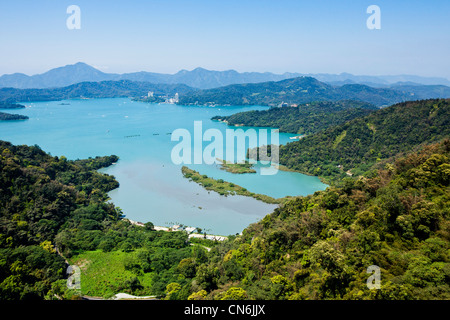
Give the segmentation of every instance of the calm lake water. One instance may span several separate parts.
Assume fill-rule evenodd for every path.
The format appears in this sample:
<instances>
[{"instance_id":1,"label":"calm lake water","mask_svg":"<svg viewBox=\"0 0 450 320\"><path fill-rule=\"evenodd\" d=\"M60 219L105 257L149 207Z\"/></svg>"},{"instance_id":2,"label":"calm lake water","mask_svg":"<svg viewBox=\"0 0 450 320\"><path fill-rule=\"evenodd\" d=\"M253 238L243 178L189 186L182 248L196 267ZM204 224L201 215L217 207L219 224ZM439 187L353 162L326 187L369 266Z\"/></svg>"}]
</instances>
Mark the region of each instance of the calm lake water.
<instances>
[{"instance_id":1,"label":"calm lake water","mask_svg":"<svg viewBox=\"0 0 450 320\"><path fill-rule=\"evenodd\" d=\"M63 155L70 159L74 159L116 154L121 158L118 163L101 171L115 176L120 184L119 188L110 192L111 201L122 209L127 218L143 222L151 221L156 225L166 226L176 223L203 228L211 233L226 235L239 233L248 225L261 219L276 207L251 198L239 196L220 196L214 192L208 192L195 183L183 178L180 165L173 164L171 160L171 151L178 141L171 141L171 134L175 129L184 128L193 133L194 121L202 121L203 132L211 128L220 130L225 138L225 130L230 128L226 124L209 120L216 115L229 115L239 112L258 109L267 109L267 107L244 107L240 106L220 107L181 106L165 104L151 104L132 101L126 98L106 99L74 100L48 102L24 103L30 108L15 110L11 112L30 116L28 121L0 121L0 139L17 144L38 145L44 150L55 156ZM317 178L296 173L279 171L274 175L260 175L258 165L256 174L232 174L220 169L219 165L187 165L203 174L240 185L253 192L278 197L289 195L307 195L328 187ZM289 138L296 135L280 133L280 144L291 142ZM203 147L207 146L210 142L204 142Z\"/></svg>"}]
</instances>

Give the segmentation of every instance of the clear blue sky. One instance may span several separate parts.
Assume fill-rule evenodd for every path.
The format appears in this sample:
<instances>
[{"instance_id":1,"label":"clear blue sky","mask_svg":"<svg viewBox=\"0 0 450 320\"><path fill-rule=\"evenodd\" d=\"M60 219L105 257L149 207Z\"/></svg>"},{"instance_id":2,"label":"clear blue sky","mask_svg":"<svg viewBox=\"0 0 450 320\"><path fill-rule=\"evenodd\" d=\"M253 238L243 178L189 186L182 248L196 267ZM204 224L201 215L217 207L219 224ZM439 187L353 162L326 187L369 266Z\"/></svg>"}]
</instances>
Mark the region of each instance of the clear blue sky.
<instances>
[{"instance_id":1,"label":"clear blue sky","mask_svg":"<svg viewBox=\"0 0 450 320\"><path fill-rule=\"evenodd\" d=\"M181 69L200 67L216 70L234 69L238 71L323 73L384 74L411 74L450 78L450 0L415 1L411 0L366 0L296 0L104 0L17 0L0 2L0 74L19 72L30 74L41 73L51 68L82 61L108 72L124 73L144 70L156 72L174 73ZM381 7L381 30L370 30L366 28L367 8L371 3ZM67 8L72 3L81 8L81 30L68 30L66 26Z\"/></svg>"}]
</instances>

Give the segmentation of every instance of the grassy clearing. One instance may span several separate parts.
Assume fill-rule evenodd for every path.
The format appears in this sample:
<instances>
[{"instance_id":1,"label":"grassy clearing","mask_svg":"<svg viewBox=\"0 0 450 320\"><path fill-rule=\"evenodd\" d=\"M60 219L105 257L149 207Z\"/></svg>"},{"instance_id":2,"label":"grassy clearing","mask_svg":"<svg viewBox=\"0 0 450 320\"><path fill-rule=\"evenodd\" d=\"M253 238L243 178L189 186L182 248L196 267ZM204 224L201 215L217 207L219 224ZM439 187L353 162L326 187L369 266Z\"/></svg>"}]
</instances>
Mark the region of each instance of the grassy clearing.
<instances>
[{"instance_id":1,"label":"grassy clearing","mask_svg":"<svg viewBox=\"0 0 450 320\"><path fill-rule=\"evenodd\" d=\"M247 161L244 162L246 163L235 163L227 162L226 160L218 159L221 163L221 169L231 173L237 174L252 173L256 173L256 170L252 169L253 164L251 164Z\"/></svg>"}]
</instances>

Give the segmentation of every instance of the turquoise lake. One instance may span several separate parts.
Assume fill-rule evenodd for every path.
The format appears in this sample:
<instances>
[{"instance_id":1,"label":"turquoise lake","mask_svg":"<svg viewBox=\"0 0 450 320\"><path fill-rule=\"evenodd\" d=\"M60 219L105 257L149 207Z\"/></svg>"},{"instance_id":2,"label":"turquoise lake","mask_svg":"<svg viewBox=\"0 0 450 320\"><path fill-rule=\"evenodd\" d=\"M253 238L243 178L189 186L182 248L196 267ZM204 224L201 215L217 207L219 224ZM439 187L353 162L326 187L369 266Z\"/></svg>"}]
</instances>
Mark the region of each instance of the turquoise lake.
<instances>
[{"instance_id":1,"label":"turquoise lake","mask_svg":"<svg viewBox=\"0 0 450 320\"><path fill-rule=\"evenodd\" d=\"M171 133L176 129L186 129L193 133L194 121L202 121L203 132L209 129L218 129L225 135L225 129L233 129L222 123L209 120L216 115L226 116L242 111L267 109L267 107L217 106L213 107L199 106L181 106L169 104L151 104L133 101L127 98L116 98L23 103L29 107L23 109L4 111L26 115L31 119L24 121L0 121L0 139L17 144L38 145L44 150L54 156L65 156L70 159L75 159L115 154L121 158L118 163L101 171L115 176L120 184L119 188L110 192L111 201L123 210L126 217L133 220L144 222L150 221L159 226L168 226L175 223L181 223L188 226L200 227L210 233L224 235L240 233L246 226L259 220L275 209L276 205L267 204L249 197L235 196L223 197L212 191L208 192L199 185L184 178L181 173L181 165L174 165L171 159L171 151L178 141L171 141ZM232 174L220 169L219 165L198 164L187 166L209 176L238 184L252 192L264 194L277 198L289 195L307 195L328 187L317 178L293 172L278 171L275 175L261 175L258 165L256 174ZM281 144L289 143L295 134L280 133L279 138ZM203 142L203 147L207 146L210 142Z\"/></svg>"}]
</instances>

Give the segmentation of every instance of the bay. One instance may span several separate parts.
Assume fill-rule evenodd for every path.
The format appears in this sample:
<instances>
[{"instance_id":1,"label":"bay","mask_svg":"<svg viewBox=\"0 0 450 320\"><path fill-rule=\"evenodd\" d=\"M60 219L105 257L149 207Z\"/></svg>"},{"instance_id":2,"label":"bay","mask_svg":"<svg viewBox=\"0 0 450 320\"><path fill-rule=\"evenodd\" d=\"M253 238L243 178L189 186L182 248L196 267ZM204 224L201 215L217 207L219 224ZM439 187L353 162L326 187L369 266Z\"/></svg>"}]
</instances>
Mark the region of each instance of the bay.
<instances>
[{"instance_id":1,"label":"bay","mask_svg":"<svg viewBox=\"0 0 450 320\"><path fill-rule=\"evenodd\" d=\"M225 130L230 129L226 124L209 120L216 115L226 116L238 112L268 108L260 106L217 106L213 107L201 106L183 106L168 104L151 104L133 101L127 98L116 98L112 99L89 99L24 103L28 108L15 110L14 113L28 115L29 121L4 121L0 123L0 139L17 144L38 145L44 150L55 156L65 156L70 159L86 158L104 155L117 154L120 158L118 163L101 171L115 176L120 184L119 188L110 192L111 201L123 210L126 217L141 222L151 221L156 225L167 226L178 223L201 228L211 233L225 235L238 233L251 223L255 222L274 210L276 205L267 204L248 197L234 196L223 197L214 192L208 192L199 185L184 178L181 173L181 165L175 165L171 159L171 151L178 141L171 141L171 133L177 129L185 129L193 134L194 121L201 121L203 130L218 129L225 135ZM220 169L218 165L197 164L189 167L209 176L238 184L252 192L264 194L277 198L289 195L307 195L327 187L317 178L293 172L278 171L275 175L260 175L260 166L256 166L257 174L233 174ZM291 142L290 138L296 134L279 133L280 144ZM203 142L203 148L209 143Z\"/></svg>"}]
</instances>

